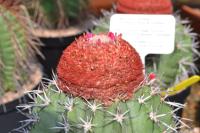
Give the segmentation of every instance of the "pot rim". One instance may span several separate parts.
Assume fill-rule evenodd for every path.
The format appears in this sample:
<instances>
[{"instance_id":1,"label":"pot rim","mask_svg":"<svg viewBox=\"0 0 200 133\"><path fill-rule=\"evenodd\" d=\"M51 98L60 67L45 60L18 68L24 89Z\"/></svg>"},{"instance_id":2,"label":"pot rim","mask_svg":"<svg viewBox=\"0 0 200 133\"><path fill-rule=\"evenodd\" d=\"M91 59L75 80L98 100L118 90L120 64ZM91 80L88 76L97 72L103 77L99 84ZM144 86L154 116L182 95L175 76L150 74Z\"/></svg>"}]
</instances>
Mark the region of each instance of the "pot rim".
<instances>
[{"instance_id":1,"label":"pot rim","mask_svg":"<svg viewBox=\"0 0 200 133\"><path fill-rule=\"evenodd\" d=\"M21 98L26 94L31 91L41 82L42 76L42 72L39 66L40 65L34 65L30 66L33 67L33 73L31 74L29 79L28 79L29 81L22 86L22 89L20 89L16 92L11 92L11 91L6 93L1 97L0 98L0 105L5 105L10 103L16 100Z\"/></svg>"},{"instance_id":2,"label":"pot rim","mask_svg":"<svg viewBox=\"0 0 200 133\"><path fill-rule=\"evenodd\" d=\"M40 38L60 38L64 37L75 36L75 35L83 33L84 29L80 27L68 27L70 28L62 29L49 29L37 28L32 30L32 34L35 36L39 37Z\"/></svg>"}]
</instances>

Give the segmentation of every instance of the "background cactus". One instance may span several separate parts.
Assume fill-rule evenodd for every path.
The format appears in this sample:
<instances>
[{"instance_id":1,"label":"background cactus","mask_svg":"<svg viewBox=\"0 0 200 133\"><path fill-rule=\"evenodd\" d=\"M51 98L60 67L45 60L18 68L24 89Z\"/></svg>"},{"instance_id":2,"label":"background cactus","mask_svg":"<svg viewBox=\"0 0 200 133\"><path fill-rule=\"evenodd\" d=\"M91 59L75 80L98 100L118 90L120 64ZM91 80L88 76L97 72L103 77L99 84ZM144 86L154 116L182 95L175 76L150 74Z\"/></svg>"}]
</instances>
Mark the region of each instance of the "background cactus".
<instances>
[{"instance_id":1,"label":"background cactus","mask_svg":"<svg viewBox=\"0 0 200 133\"><path fill-rule=\"evenodd\" d=\"M1 91L0 96L4 95L6 92L11 91L18 91L18 90L23 88L22 86L27 83L31 83L33 81L31 80L27 81L28 78L35 72L36 72L36 65L32 64L35 63L34 57L36 51L39 52L36 47L38 43L38 41L35 37L31 35L30 28L30 21L23 6L20 6L20 2L18 1L12 1L0 0L0 26L1 24L0 32L1 36L0 37L0 93ZM2 104L2 98L0 101L1 101Z\"/></svg>"},{"instance_id":2,"label":"background cactus","mask_svg":"<svg viewBox=\"0 0 200 133\"><path fill-rule=\"evenodd\" d=\"M196 35L195 33L192 33L192 30L190 26L185 24L189 24L186 20L184 21L176 17L177 18L175 40L175 49L173 53L168 55L161 55L156 57L157 59L154 58L153 63L155 65L148 66L147 69L148 72L153 71L157 74L160 79L161 83L161 86L165 88L170 87L189 77L189 74L194 74L198 72L198 70L193 61L198 59L200 54L197 52L198 44L195 39Z\"/></svg>"},{"instance_id":3,"label":"background cactus","mask_svg":"<svg viewBox=\"0 0 200 133\"><path fill-rule=\"evenodd\" d=\"M143 80L143 73L138 73L138 75L134 72L142 72L141 61L137 53L127 42L121 39L121 35L117 36L111 33L96 35L87 34L80 37L69 47L65 50L60 60L58 67L58 78L56 78L47 85L43 84L41 89L33 91L30 96L35 101L27 105L18 106L19 109L29 111L28 118L31 118L25 121L25 125L15 130L16 131L23 131L28 130L32 133L41 133L46 132L51 133L62 132L71 133L76 132L85 133L89 132L100 133L104 132L107 133L113 132L124 133L137 133L141 132L145 133L150 132L154 133L173 132L177 132L179 120L173 113L177 110L172 110L171 105L177 106L179 110L184 105L166 101L165 97L160 97L160 89L156 85L156 79L149 80ZM125 68L120 71L116 71L113 75L112 70L123 67ZM108 58L112 58L114 64L110 66ZM101 78L98 78L98 74L102 72L106 72ZM114 96L111 100L106 99L105 95ZM130 85L131 81L130 78L135 78L134 81L138 81ZM110 84L113 83L111 87L114 86L114 90L110 92ZM101 66L97 68L98 61L102 62ZM23 128L31 123L32 126L30 126L26 129ZM108 90L102 96L101 93L105 90ZM101 82L102 79L107 79L105 82ZM65 94L60 90L63 90L68 93ZM90 92L90 86L94 87ZM110 52L109 47L114 50ZM98 55L100 52L104 57ZM86 66L83 68L79 66L85 65ZM70 69L72 65L75 69ZM84 80L88 78L88 83ZM128 92L129 97L125 96ZM78 51L82 48L82 52ZM129 75L125 73L129 71ZM71 76L74 78L66 78ZM127 91L126 87L130 88ZM102 58L106 60L99 60ZM92 66L94 69L90 70ZM104 75L107 73L111 75ZM94 76L87 76L91 74ZM118 76L115 76L116 72ZM121 76L125 76L122 79ZM96 88L93 86L99 86Z\"/></svg>"},{"instance_id":4,"label":"background cactus","mask_svg":"<svg viewBox=\"0 0 200 133\"><path fill-rule=\"evenodd\" d=\"M86 9L88 5L88 0L38 0L30 1L24 0L25 5L27 6L30 12L30 13L35 21L36 22L43 27L48 28L52 28L50 29L57 28L65 28L71 24L72 25L73 25L78 22L81 22L84 17L85 19Z\"/></svg>"}]
</instances>

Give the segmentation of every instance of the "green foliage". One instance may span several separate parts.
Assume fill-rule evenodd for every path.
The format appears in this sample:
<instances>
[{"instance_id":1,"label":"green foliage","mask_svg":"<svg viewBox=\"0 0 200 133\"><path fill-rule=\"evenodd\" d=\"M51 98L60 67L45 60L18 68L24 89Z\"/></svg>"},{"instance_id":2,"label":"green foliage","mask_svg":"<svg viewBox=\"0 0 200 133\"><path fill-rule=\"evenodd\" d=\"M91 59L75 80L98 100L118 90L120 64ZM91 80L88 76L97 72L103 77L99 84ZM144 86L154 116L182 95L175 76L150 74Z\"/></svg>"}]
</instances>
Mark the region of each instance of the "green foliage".
<instances>
[{"instance_id":1,"label":"green foliage","mask_svg":"<svg viewBox=\"0 0 200 133\"><path fill-rule=\"evenodd\" d=\"M109 133L113 132L122 133L137 133L141 132L148 133L163 133L164 131L169 132L176 130L175 123L173 119L173 113L172 109L160 96L153 88L148 85L142 86L136 93L132 99L125 101L117 101L109 106L105 106L97 101L93 100L89 100L89 101L60 92L56 85L51 83L42 91L34 91L35 96L35 102L28 105L24 105L24 108L30 107L32 111L32 117L37 119L31 128L30 133L42 133L46 132L51 133L60 133L64 132L69 133L87 133L91 132L96 133Z\"/></svg>"}]
</instances>

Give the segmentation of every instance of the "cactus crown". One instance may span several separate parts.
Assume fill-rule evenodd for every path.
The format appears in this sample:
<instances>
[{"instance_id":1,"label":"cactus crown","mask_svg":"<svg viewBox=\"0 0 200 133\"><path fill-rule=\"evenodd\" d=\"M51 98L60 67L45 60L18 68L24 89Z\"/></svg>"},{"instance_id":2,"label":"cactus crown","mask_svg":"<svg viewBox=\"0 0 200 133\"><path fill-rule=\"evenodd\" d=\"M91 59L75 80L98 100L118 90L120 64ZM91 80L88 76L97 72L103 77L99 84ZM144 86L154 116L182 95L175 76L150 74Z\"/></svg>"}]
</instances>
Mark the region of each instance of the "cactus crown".
<instances>
[{"instance_id":1,"label":"cactus crown","mask_svg":"<svg viewBox=\"0 0 200 133\"><path fill-rule=\"evenodd\" d=\"M20 6L20 2L18 1L10 0L12 1L1 0L0 3L0 26L1 24L0 32L1 36L0 37L0 89L1 95L8 91L17 91L20 87L21 89L23 84L27 83L26 79L27 79L29 75L33 72L34 65L29 64L33 62L33 58L35 54L35 51L37 51L36 44L38 44L37 39L33 36L30 33L30 26L29 19L25 11L24 7Z\"/></svg>"},{"instance_id":2,"label":"cactus crown","mask_svg":"<svg viewBox=\"0 0 200 133\"><path fill-rule=\"evenodd\" d=\"M58 76L58 84L62 90L70 93L76 96L80 96L86 99L97 99L108 104L113 100L116 100L117 98L124 97L123 99L129 99L140 84L144 80L143 71L143 67L139 56L135 49L130 46L126 41L122 39L121 35L115 35L111 32L107 34L102 34L96 35L89 33L80 37L67 48L64 52L61 58L57 68Z\"/></svg>"}]
</instances>

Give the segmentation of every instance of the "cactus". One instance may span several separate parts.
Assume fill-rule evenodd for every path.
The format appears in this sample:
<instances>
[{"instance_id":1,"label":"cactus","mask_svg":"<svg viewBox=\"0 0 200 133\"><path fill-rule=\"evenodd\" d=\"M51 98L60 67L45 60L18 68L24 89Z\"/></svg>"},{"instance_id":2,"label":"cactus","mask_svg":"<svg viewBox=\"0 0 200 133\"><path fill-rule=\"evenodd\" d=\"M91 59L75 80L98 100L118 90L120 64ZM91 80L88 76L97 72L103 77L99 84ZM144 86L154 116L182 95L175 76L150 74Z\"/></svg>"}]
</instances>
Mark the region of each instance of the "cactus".
<instances>
[{"instance_id":1,"label":"cactus","mask_svg":"<svg viewBox=\"0 0 200 133\"><path fill-rule=\"evenodd\" d=\"M155 73L160 77L161 82L161 86L165 88L170 87L179 82L183 80L188 78L189 74L194 74L198 72L198 70L193 61L198 59L200 55L198 51L197 50L197 44L198 44L195 40L196 34L191 32L193 31L192 30L190 26L184 26L184 24L188 21L185 21L178 19L180 17L177 17L176 29L175 44L175 50L172 54L166 55L160 55L159 59L155 63L157 67L158 68L154 69Z\"/></svg>"},{"instance_id":2,"label":"cactus","mask_svg":"<svg viewBox=\"0 0 200 133\"><path fill-rule=\"evenodd\" d=\"M35 52L38 51L35 44L39 44L37 40L34 36L32 36L29 30L30 30L30 22L28 17L23 6L20 6L20 2L18 1L10 1L0 0L0 26L1 24L0 33L0 87L0 96L4 95L6 92L11 91L17 91L22 88L22 86L26 83L31 82L33 81L26 81L35 70L36 65L33 65ZM2 104L2 99L0 100Z\"/></svg>"},{"instance_id":3,"label":"cactus","mask_svg":"<svg viewBox=\"0 0 200 133\"><path fill-rule=\"evenodd\" d=\"M34 2L32 1L26 1L24 2L27 7L32 15L33 19L40 25L46 28L51 28L49 29L58 28L64 28L72 24L78 20L79 21L83 18L83 14L88 4L88 1L86 0L35 0Z\"/></svg>"},{"instance_id":4,"label":"cactus","mask_svg":"<svg viewBox=\"0 0 200 133\"><path fill-rule=\"evenodd\" d=\"M25 121L25 125L15 130L16 131L25 131L33 133L41 133L46 132L51 133L62 132L71 133L75 132L86 133L90 132L99 133L108 133L113 132L124 133L145 133L150 132L154 133L173 132L177 132L179 120L174 114L175 111L171 108L171 105L175 105L179 108L184 107L180 104L166 101L165 97L161 97L159 87L156 86L156 79L151 79L150 81L144 78L142 64L139 56L135 50L129 43L122 39L120 35L115 35L112 33L96 35L89 33L80 37L67 48L65 50L62 55L57 68L57 76L50 83L41 85L44 86L38 90L33 91L30 96L35 101L30 104L18 106L18 109L29 111L28 118L31 118ZM23 128L28 125L31 125L26 128Z\"/></svg>"}]
</instances>

